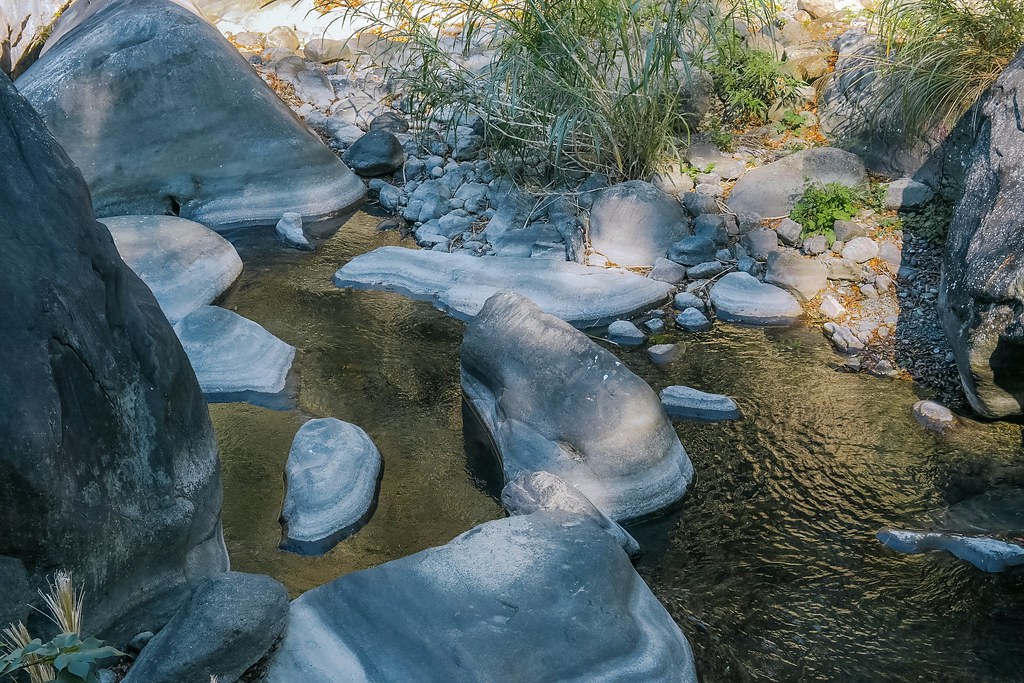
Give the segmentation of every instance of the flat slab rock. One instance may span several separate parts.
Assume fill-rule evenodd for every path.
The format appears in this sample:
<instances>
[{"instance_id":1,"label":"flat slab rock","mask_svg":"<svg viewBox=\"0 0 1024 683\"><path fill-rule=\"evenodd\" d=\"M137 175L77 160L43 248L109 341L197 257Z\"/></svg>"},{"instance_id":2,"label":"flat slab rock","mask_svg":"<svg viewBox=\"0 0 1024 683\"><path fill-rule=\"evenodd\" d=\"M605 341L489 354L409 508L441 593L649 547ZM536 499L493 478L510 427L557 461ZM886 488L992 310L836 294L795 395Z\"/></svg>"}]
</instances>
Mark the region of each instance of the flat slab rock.
<instances>
[{"instance_id":1,"label":"flat slab rock","mask_svg":"<svg viewBox=\"0 0 1024 683\"><path fill-rule=\"evenodd\" d=\"M707 393L685 386L677 385L667 387L660 393L660 399L668 415L701 422L709 422L739 419L741 415L739 408L733 399L723 395Z\"/></svg>"},{"instance_id":2,"label":"flat slab rock","mask_svg":"<svg viewBox=\"0 0 1024 683\"><path fill-rule=\"evenodd\" d=\"M387 681L507 681L600 680L695 683L697 679L689 644L669 615L637 574L618 541L590 517L558 511L544 511L485 523L443 545L367 570L351 573L306 593L292 602L287 633L268 670L269 683L317 683Z\"/></svg>"},{"instance_id":3,"label":"flat slab rock","mask_svg":"<svg viewBox=\"0 0 1024 683\"><path fill-rule=\"evenodd\" d=\"M414 299L430 301L442 310L461 320L470 320L478 314L489 297L499 291L513 291L530 299L545 311L580 328L603 326L642 310L647 310L666 301L674 291L671 285L630 273L624 273L567 262L538 259L503 257L479 257L397 247L382 247L354 258L336 273L333 280L337 287L370 290L394 291Z\"/></svg>"},{"instance_id":4,"label":"flat slab rock","mask_svg":"<svg viewBox=\"0 0 1024 683\"><path fill-rule=\"evenodd\" d=\"M710 299L718 317L723 321L756 325L787 325L795 323L803 312L801 305L793 295L778 287L760 282L752 276L743 272L733 272L722 277L710 290Z\"/></svg>"},{"instance_id":5,"label":"flat slab rock","mask_svg":"<svg viewBox=\"0 0 1024 683\"><path fill-rule=\"evenodd\" d=\"M933 551L945 551L985 572L994 573L1002 572L1013 567L1024 565L1024 537L1014 542L988 536L931 531L918 531L886 528L878 532L877 538L888 547L899 552L909 554L917 554Z\"/></svg>"},{"instance_id":6,"label":"flat slab rock","mask_svg":"<svg viewBox=\"0 0 1024 683\"><path fill-rule=\"evenodd\" d=\"M227 290L242 272L243 264L232 244L213 231L195 222L170 216L121 216L105 218L101 222L108 228L120 255L125 262L150 288L167 318L173 324L197 308L211 303Z\"/></svg>"},{"instance_id":7,"label":"flat slab rock","mask_svg":"<svg viewBox=\"0 0 1024 683\"><path fill-rule=\"evenodd\" d=\"M174 328L194 370L202 390L209 400L236 398L240 394L278 394L285 389L286 379L295 355L295 349L268 332L261 326L231 311L216 306L203 306L179 321Z\"/></svg>"},{"instance_id":8,"label":"flat slab rock","mask_svg":"<svg viewBox=\"0 0 1024 683\"><path fill-rule=\"evenodd\" d=\"M358 426L332 418L309 420L300 428L293 441L285 468L286 490L281 519L283 527L281 549L305 555L321 555L365 524L373 513L382 469L381 455L369 436Z\"/></svg>"},{"instance_id":9,"label":"flat slab rock","mask_svg":"<svg viewBox=\"0 0 1024 683\"><path fill-rule=\"evenodd\" d=\"M490 298L478 317L466 329L461 350L461 381L466 403L490 437L498 452L507 482L527 472L548 471L586 495L594 505L619 522L644 518L675 504L684 496L693 479L693 467L654 391L617 358L582 333L518 295L506 291Z\"/></svg>"}]
</instances>

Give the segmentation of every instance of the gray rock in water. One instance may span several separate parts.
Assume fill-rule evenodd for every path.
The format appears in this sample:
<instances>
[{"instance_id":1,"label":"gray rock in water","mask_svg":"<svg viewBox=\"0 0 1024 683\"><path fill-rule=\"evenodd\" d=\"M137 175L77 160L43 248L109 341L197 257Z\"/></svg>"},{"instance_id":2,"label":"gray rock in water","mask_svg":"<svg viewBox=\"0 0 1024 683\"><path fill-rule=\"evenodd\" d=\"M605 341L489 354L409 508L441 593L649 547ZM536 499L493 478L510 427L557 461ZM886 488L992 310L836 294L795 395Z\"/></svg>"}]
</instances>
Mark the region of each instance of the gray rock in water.
<instances>
[{"instance_id":1,"label":"gray rock in water","mask_svg":"<svg viewBox=\"0 0 1024 683\"><path fill-rule=\"evenodd\" d=\"M706 306L704 301L700 297L693 293L684 291L676 294L673 301L673 305L676 310L684 311L689 308L695 308L702 312L706 310Z\"/></svg>"},{"instance_id":2,"label":"gray rock in water","mask_svg":"<svg viewBox=\"0 0 1024 683\"><path fill-rule=\"evenodd\" d=\"M912 409L912 411L917 422L927 429L941 433L956 426L957 422L956 416L946 407L935 402L922 400L915 403Z\"/></svg>"},{"instance_id":3,"label":"gray rock in water","mask_svg":"<svg viewBox=\"0 0 1024 683\"><path fill-rule=\"evenodd\" d=\"M649 183L641 181L631 181L615 185L600 192L591 210L589 235L592 247L618 265L627 266L651 266L657 258L662 257L671 244L690 234L688 221L678 201Z\"/></svg>"},{"instance_id":4,"label":"gray rock in water","mask_svg":"<svg viewBox=\"0 0 1024 683\"><path fill-rule=\"evenodd\" d=\"M462 254L449 254L392 247L383 247L352 259L334 275L335 286L374 290L395 291L414 299L427 300L459 319L468 320L476 316L488 298L498 291L511 290L529 298L544 310L580 328L607 325L620 318L655 307L668 299L673 289L670 285L638 275L585 266L575 263L538 259L491 257L481 259Z\"/></svg>"},{"instance_id":5,"label":"gray rock in water","mask_svg":"<svg viewBox=\"0 0 1024 683\"><path fill-rule=\"evenodd\" d=\"M124 679L124 683L176 683L208 681L214 676L222 683L234 683L248 669L267 653L284 630L289 609L288 594L284 586L268 576L227 571L202 583L168 623L142 650Z\"/></svg>"},{"instance_id":6,"label":"gray rock in water","mask_svg":"<svg viewBox=\"0 0 1024 683\"><path fill-rule=\"evenodd\" d=\"M686 266L693 266L715 260L716 247L712 241L704 237L690 236L682 239L670 246L667 254L669 259Z\"/></svg>"},{"instance_id":7,"label":"gray rock in water","mask_svg":"<svg viewBox=\"0 0 1024 683\"><path fill-rule=\"evenodd\" d=\"M783 288L795 295L800 300L806 302L815 297L827 284L828 269L824 264L815 259L802 258L796 251L787 250L774 252L768 255L765 282Z\"/></svg>"},{"instance_id":8,"label":"gray rock in water","mask_svg":"<svg viewBox=\"0 0 1024 683\"><path fill-rule=\"evenodd\" d=\"M837 350L843 353L855 353L864 350L865 345L850 328L830 321L824 324L823 329L825 335L832 343Z\"/></svg>"},{"instance_id":9,"label":"gray rock in water","mask_svg":"<svg viewBox=\"0 0 1024 683\"><path fill-rule=\"evenodd\" d=\"M887 184L884 200L885 209L893 210L920 207L932 200L935 193L928 185L909 178L902 178Z\"/></svg>"},{"instance_id":10,"label":"gray rock in water","mask_svg":"<svg viewBox=\"0 0 1024 683\"><path fill-rule=\"evenodd\" d=\"M690 647L674 622L637 574L616 540L592 518L559 511L543 511L486 523L441 546L367 570L351 573L306 593L292 603L287 634L269 668L269 683L318 683L386 681L520 681L567 680L584 676L589 680L697 683Z\"/></svg>"},{"instance_id":11,"label":"gray rock in water","mask_svg":"<svg viewBox=\"0 0 1024 683\"><path fill-rule=\"evenodd\" d=\"M625 320L618 320L609 325L608 330L608 339L613 342L621 346L636 346L642 344L646 338L643 332L632 322Z\"/></svg>"},{"instance_id":12,"label":"gray rock in water","mask_svg":"<svg viewBox=\"0 0 1024 683\"><path fill-rule=\"evenodd\" d=\"M653 279L670 284L676 284L681 281L686 277L686 268L680 264L662 257L655 260L653 267L648 276Z\"/></svg>"},{"instance_id":13,"label":"gray rock in water","mask_svg":"<svg viewBox=\"0 0 1024 683\"><path fill-rule=\"evenodd\" d=\"M151 291L120 259L107 230L95 221L85 181L38 115L4 75L0 74L0 236L0 344L8 356L0 366L0 386L6 391L0 418L0 537L0 622L29 618L29 604L42 607L36 589L45 589L55 567L73 571L76 587L86 590L88 631L120 645L137 632L162 627L197 584L228 567L221 527L221 486L217 449L208 411L186 357Z\"/></svg>"},{"instance_id":14,"label":"gray rock in water","mask_svg":"<svg viewBox=\"0 0 1024 683\"><path fill-rule=\"evenodd\" d=\"M523 297L505 291L490 298L478 317L467 327L461 351L463 390L468 404L480 420L498 450L507 480L526 472L548 470L576 488L617 521L642 518L674 504L684 496L694 471L654 392L613 355L559 319L545 313Z\"/></svg>"},{"instance_id":15,"label":"gray rock in water","mask_svg":"<svg viewBox=\"0 0 1024 683\"><path fill-rule=\"evenodd\" d=\"M342 215L361 201L366 189L327 146L306 128L218 30L173 0L101 0L77 3L61 16L41 58L18 79L18 88L45 119L49 129L86 176L98 216L178 214L218 230L255 225L273 226L286 211L298 212L309 223Z\"/></svg>"},{"instance_id":16,"label":"gray rock in water","mask_svg":"<svg viewBox=\"0 0 1024 683\"><path fill-rule=\"evenodd\" d=\"M313 246L308 241L303 231L302 217L299 213L289 212L284 214L275 227L275 231L279 240L286 245L301 250L313 250Z\"/></svg>"},{"instance_id":17,"label":"gray rock in water","mask_svg":"<svg viewBox=\"0 0 1024 683\"><path fill-rule=\"evenodd\" d=\"M713 324L702 311L695 308L687 308L675 317L675 321L676 325L685 331L693 333L707 331L713 329Z\"/></svg>"},{"instance_id":18,"label":"gray rock in water","mask_svg":"<svg viewBox=\"0 0 1024 683\"><path fill-rule=\"evenodd\" d=\"M351 145L345 152L342 158L349 167L361 176L377 176L389 174L402 167L405 162L406 154L402 144L394 134L384 129L371 129Z\"/></svg>"},{"instance_id":19,"label":"gray rock in water","mask_svg":"<svg viewBox=\"0 0 1024 683\"><path fill-rule=\"evenodd\" d=\"M676 344L659 344L649 347L647 350L648 357L656 364L662 365L671 363L679 355L679 346Z\"/></svg>"},{"instance_id":20,"label":"gray rock in water","mask_svg":"<svg viewBox=\"0 0 1024 683\"><path fill-rule=\"evenodd\" d=\"M718 317L723 321L759 325L787 325L795 323L803 311L801 305L793 295L773 285L761 283L755 278L744 272L734 272L724 276L711 288L710 299Z\"/></svg>"},{"instance_id":21,"label":"gray rock in water","mask_svg":"<svg viewBox=\"0 0 1024 683\"><path fill-rule=\"evenodd\" d=\"M256 394L278 394L284 390L286 379L295 355L295 349L271 334L258 324L228 310L213 305L198 308L176 324L174 328L191 363L203 392L211 401L249 392Z\"/></svg>"},{"instance_id":22,"label":"gray rock in water","mask_svg":"<svg viewBox=\"0 0 1024 683\"><path fill-rule=\"evenodd\" d=\"M735 185L728 199L728 207L734 212L752 211L767 217L787 216L805 189L805 181L824 183L836 182L850 187L861 187L867 185L868 180L864 164L856 155L835 148L821 147L797 152L774 162L747 172Z\"/></svg>"},{"instance_id":23,"label":"gray rock in water","mask_svg":"<svg viewBox=\"0 0 1024 683\"><path fill-rule=\"evenodd\" d=\"M668 415L699 422L709 422L739 419L741 415L740 410L734 400L726 396L707 393L686 386L676 385L667 387L660 393L660 399Z\"/></svg>"},{"instance_id":24,"label":"gray rock in water","mask_svg":"<svg viewBox=\"0 0 1024 683\"><path fill-rule=\"evenodd\" d=\"M242 272L242 262L232 244L216 233L199 224L188 220L167 216L124 216L107 218L101 221L108 229L122 259L143 280L153 293L166 317L173 323L200 307L211 303L227 290Z\"/></svg>"},{"instance_id":25,"label":"gray rock in water","mask_svg":"<svg viewBox=\"0 0 1024 683\"><path fill-rule=\"evenodd\" d=\"M522 474L514 480L505 485L501 493L501 501L511 515L527 515L539 511L561 511L591 518L614 538L631 558L640 554L640 544L620 525L605 514L580 492L550 472L541 471Z\"/></svg>"},{"instance_id":26,"label":"gray rock in water","mask_svg":"<svg viewBox=\"0 0 1024 683\"><path fill-rule=\"evenodd\" d=\"M283 528L281 549L306 555L322 555L363 526L373 514L382 467L380 453L368 435L358 426L332 418L309 420L300 428L293 441L285 469L286 491L281 518Z\"/></svg>"},{"instance_id":27,"label":"gray rock in water","mask_svg":"<svg viewBox=\"0 0 1024 683\"><path fill-rule=\"evenodd\" d=\"M1021 103L1024 99L1024 50L1020 51L982 100L978 110L980 134L970 152L965 190L955 209L949 229L939 298L943 329L955 355L963 388L974 410L987 417L1002 417L1024 413L1024 259L1021 252L1024 236L1024 135L1021 131Z\"/></svg>"},{"instance_id":28,"label":"gray rock in water","mask_svg":"<svg viewBox=\"0 0 1024 683\"><path fill-rule=\"evenodd\" d=\"M943 532L929 532L887 528L877 532L877 538L888 547L899 552L909 554L918 554L933 551L946 551L985 572L998 573L1013 567L1024 565L1024 540L1013 542L978 534L966 534Z\"/></svg>"}]
</instances>

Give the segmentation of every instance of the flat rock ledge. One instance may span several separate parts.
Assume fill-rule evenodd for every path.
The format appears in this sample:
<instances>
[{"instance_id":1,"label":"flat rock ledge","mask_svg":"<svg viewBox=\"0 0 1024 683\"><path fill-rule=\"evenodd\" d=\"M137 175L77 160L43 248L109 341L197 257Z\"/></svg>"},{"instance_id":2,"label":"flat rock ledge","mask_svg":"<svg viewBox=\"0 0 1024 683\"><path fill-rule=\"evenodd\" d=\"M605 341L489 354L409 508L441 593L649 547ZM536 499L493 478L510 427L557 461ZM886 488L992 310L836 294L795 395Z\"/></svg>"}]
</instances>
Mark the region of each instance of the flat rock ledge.
<instances>
[{"instance_id":1,"label":"flat rock ledge","mask_svg":"<svg viewBox=\"0 0 1024 683\"><path fill-rule=\"evenodd\" d=\"M543 310L579 328L602 326L664 303L675 292L671 285L630 273L618 272L562 261L508 257L479 257L397 247L382 247L354 258L336 273L333 280L337 287L396 292L413 299L429 301L442 310L459 319L468 321L477 316L487 299L499 291L508 290L529 298Z\"/></svg>"},{"instance_id":2,"label":"flat rock ledge","mask_svg":"<svg viewBox=\"0 0 1024 683\"><path fill-rule=\"evenodd\" d=\"M293 441L285 468L286 490L281 519L283 527L281 549L305 555L322 555L363 526L371 517L375 507L382 468L381 455L369 436L358 426L332 418L312 419L300 428Z\"/></svg>"},{"instance_id":3,"label":"flat rock ledge","mask_svg":"<svg viewBox=\"0 0 1024 683\"><path fill-rule=\"evenodd\" d=\"M484 523L443 546L339 578L292 601L287 633L269 666L268 683L317 683L387 681L512 681L577 680L582 674L589 680L695 683L697 679L691 650L684 635L636 572L616 540L592 518L559 511L545 511Z\"/></svg>"},{"instance_id":4,"label":"flat rock ledge","mask_svg":"<svg viewBox=\"0 0 1024 683\"><path fill-rule=\"evenodd\" d=\"M985 572L998 573L1013 567L1024 565L1024 537L1014 542L984 535L975 535L934 531L918 531L886 528L878 532L877 537L884 545L899 552L909 554L918 554L933 551L945 551Z\"/></svg>"},{"instance_id":5,"label":"flat rock ledge","mask_svg":"<svg viewBox=\"0 0 1024 683\"><path fill-rule=\"evenodd\" d=\"M703 392L686 386L677 385L666 387L660 394L660 400L669 416L700 422L710 422L741 419L741 413L735 401L727 396Z\"/></svg>"},{"instance_id":6,"label":"flat rock ledge","mask_svg":"<svg viewBox=\"0 0 1024 683\"><path fill-rule=\"evenodd\" d=\"M766 326L794 324L803 312L802 306L791 293L770 284L762 283L752 276L744 272L734 272L726 275L713 286L710 293L710 299L719 319L728 322Z\"/></svg>"},{"instance_id":7,"label":"flat rock ledge","mask_svg":"<svg viewBox=\"0 0 1024 683\"><path fill-rule=\"evenodd\" d=\"M232 244L215 232L196 222L170 216L121 216L105 218L100 221L107 227L123 260L150 288L167 318L173 324L198 308L213 302L230 287L242 272L243 264Z\"/></svg>"}]
</instances>

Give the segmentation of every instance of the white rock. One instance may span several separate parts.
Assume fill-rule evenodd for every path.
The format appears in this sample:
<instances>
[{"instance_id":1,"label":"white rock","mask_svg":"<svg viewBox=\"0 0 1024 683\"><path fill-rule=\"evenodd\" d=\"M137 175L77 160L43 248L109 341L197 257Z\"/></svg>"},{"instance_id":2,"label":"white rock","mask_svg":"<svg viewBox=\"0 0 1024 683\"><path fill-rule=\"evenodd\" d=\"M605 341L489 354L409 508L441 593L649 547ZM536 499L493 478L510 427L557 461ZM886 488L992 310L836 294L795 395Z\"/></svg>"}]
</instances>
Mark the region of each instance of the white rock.
<instances>
[{"instance_id":1,"label":"white rock","mask_svg":"<svg viewBox=\"0 0 1024 683\"><path fill-rule=\"evenodd\" d=\"M303 223L301 215L293 212L289 212L284 214L276 226L276 233L281 242L289 246L302 250L312 250L313 246L308 241L303 231Z\"/></svg>"},{"instance_id":2,"label":"white rock","mask_svg":"<svg viewBox=\"0 0 1024 683\"><path fill-rule=\"evenodd\" d=\"M847 309L833 296L829 294L822 297L819 307L819 312L825 316L834 319L840 318L847 313Z\"/></svg>"},{"instance_id":3,"label":"white rock","mask_svg":"<svg viewBox=\"0 0 1024 683\"><path fill-rule=\"evenodd\" d=\"M913 407L913 414L918 423L927 429L941 433L957 425L957 418L948 408L932 401L926 401L922 400L915 403Z\"/></svg>"}]
</instances>

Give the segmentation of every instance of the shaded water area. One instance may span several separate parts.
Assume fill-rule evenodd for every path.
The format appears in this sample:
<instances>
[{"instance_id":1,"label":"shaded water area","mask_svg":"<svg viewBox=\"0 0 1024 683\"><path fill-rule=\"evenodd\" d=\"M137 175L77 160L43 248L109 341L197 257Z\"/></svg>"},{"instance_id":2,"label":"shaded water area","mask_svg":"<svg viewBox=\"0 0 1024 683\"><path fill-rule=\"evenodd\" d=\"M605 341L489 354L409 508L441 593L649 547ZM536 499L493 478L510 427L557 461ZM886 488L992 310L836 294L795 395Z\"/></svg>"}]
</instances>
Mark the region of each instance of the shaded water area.
<instances>
[{"instance_id":1,"label":"shaded water area","mask_svg":"<svg viewBox=\"0 0 1024 683\"><path fill-rule=\"evenodd\" d=\"M912 420L910 407L917 398L910 383L835 372L836 357L815 329L761 330L719 325L709 334L685 337L686 351L668 367L653 366L642 351L619 352L625 362L657 390L675 383L735 396L746 418L730 424L676 424L698 474L683 509L631 529L645 547L637 568L691 640L703 680L848 680L1009 681L1024 678L1024 572L988 576L947 555L901 556L885 548L873 536L881 526L916 526L931 512L993 487L1024 484L1021 427L1010 424L977 425L948 440L925 431ZM374 233L377 218L359 213L314 254L238 245L246 267L238 285L222 302L298 348L298 409L277 412L242 404L211 405L224 466L225 532L235 569L273 574L295 595L342 575L443 543L475 525L505 514L467 465L458 374L458 352L463 326L429 306L393 294L336 290L329 278L347 259L381 245L399 243L396 233ZM329 416L352 422L368 431L385 461L379 506L367 526L319 559L279 552L283 469L292 437L304 419Z\"/></svg>"}]
</instances>

